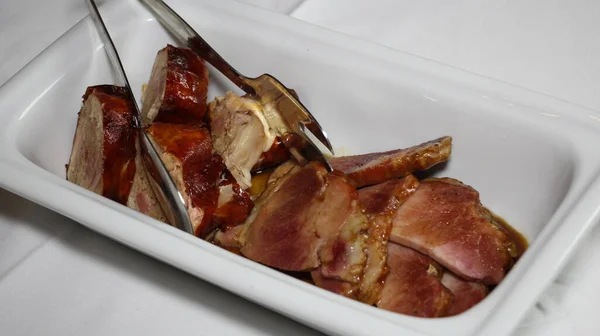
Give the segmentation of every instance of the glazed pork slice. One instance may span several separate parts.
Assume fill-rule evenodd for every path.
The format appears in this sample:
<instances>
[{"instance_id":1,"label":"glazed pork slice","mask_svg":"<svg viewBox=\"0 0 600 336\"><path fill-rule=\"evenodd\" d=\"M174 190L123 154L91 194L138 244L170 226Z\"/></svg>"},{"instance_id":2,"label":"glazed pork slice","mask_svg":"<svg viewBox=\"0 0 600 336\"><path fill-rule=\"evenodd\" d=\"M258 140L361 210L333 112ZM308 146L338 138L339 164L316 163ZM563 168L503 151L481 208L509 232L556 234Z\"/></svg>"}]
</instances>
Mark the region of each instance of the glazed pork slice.
<instances>
[{"instance_id":1,"label":"glazed pork slice","mask_svg":"<svg viewBox=\"0 0 600 336\"><path fill-rule=\"evenodd\" d=\"M388 261L389 271L385 279L382 297L376 305L380 308L399 313L421 317L436 317L445 316L453 299L453 294L440 282L443 270L440 265L428 257L408 248L392 243L388 243Z\"/></svg>"},{"instance_id":2,"label":"glazed pork slice","mask_svg":"<svg viewBox=\"0 0 600 336\"><path fill-rule=\"evenodd\" d=\"M194 229L194 235L203 237L216 227L212 219L219 204L220 192L220 183L222 179L224 168L221 157L213 152L212 143L209 132L206 128L200 126L159 123L154 122L147 130L173 180L183 197Z\"/></svg>"},{"instance_id":3,"label":"glazed pork slice","mask_svg":"<svg viewBox=\"0 0 600 336\"><path fill-rule=\"evenodd\" d=\"M294 161L287 161L268 174L263 173L259 178L262 182L257 184L253 184L252 189L258 188L260 183L265 185L259 190L249 190L250 198L254 197L253 208L251 208L250 216L246 219L245 223L231 227L222 227L217 230L212 241L215 244L231 251L239 251L242 246L241 240L245 238L242 234L246 233L246 228L257 214L262 207L267 203L272 196L271 194L280 186L283 180L278 182L279 179L283 178L293 169L298 167ZM255 175L254 179L258 178Z\"/></svg>"},{"instance_id":4,"label":"glazed pork slice","mask_svg":"<svg viewBox=\"0 0 600 336\"><path fill-rule=\"evenodd\" d=\"M347 282L357 287L361 282L367 257L365 251L369 222L359 201L356 189L348 182L343 174L334 172L327 175L327 188L324 196L324 200L316 221L316 235L322 239L322 245L319 251L319 258L322 264L317 271L323 277Z\"/></svg>"},{"instance_id":5,"label":"glazed pork slice","mask_svg":"<svg viewBox=\"0 0 600 336\"><path fill-rule=\"evenodd\" d=\"M449 178L423 180L414 194L400 206L394 218L390 240L396 243L413 248L418 251L429 256L454 273L465 279L482 282L489 285L499 284L508 268L512 266L515 244L502 229L493 224L490 212L481 205L478 191L457 180Z\"/></svg>"},{"instance_id":6,"label":"glazed pork slice","mask_svg":"<svg viewBox=\"0 0 600 336\"><path fill-rule=\"evenodd\" d=\"M339 170L345 173L349 179L357 188L365 186L377 184L391 179L402 177L414 172L428 169L437 164L447 161L451 153L452 137L445 136L407 149L392 150L392 151L341 157L337 157L330 159L330 163L335 170Z\"/></svg>"},{"instance_id":7,"label":"glazed pork slice","mask_svg":"<svg viewBox=\"0 0 600 336\"><path fill-rule=\"evenodd\" d=\"M359 277L349 281L323 271L324 266L311 272L313 280L317 286L371 305L376 303L380 298L384 279L387 273L386 261L388 252L387 246L393 218L400 204L410 196L418 186L418 181L414 176L410 175L404 178L390 181L377 185L358 190L358 199L361 206L360 208L366 216L367 225L366 229L362 228L361 232L363 233L357 241L361 243L360 255L364 263L354 263L363 267L353 267L358 271L362 271ZM353 187L346 181L348 188ZM344 261L339 263L343 265Z\"/></svg>"},{"instance_id":8,"label":"glazed pork slice","mask_svg":"<svg viewBox=\"0 0 600 336\"><path fill-rule=\"evenodd\" d=\"M125 88L108 85L99 85L87 88L83 98L83 106L79 113L71 154L67 168L67 180L71 182L122 204L126 204L129 195L136 170L135 159L135 131L132 126L134 115L134 108Z\"/></svg>"},{"instance_id":9,"label":"glazed pork slice","mask_svg":"<svg viewBox=\"0 0 600 336\"><path fill-rule=\"evenodd\" d=\"M142 121L144 125L149 125L152 121L170 123L200 124L206 111L209 75L203 59L190 49L180 48L168 45L157 53L149 82L144 92L142 102Z\"/></svg>"},{"instance_id":10,"label":"glazed pork slice","mask_svg":"<svg viewBox=\"0 0 600 336\"><path fill-rule=\"evenodd\" d=\"M355 283L360 280L365 260L364 245L367 220L358 201L358 196L354 187L348 183L342 175L328 174L326 169L318 163L310 163L304 166L289 163L281 166L273 173L268 187L255 202L255 206L241 235L242 253L248 258L279 269L290 271L306 271L320 267L318 271L327 277Z\"/></svg>"},{"instance_id":11,"label":"glazed pork slice","mask_svg":"<svg viewBox=\"0 0 600 336\"><path fill-rule=\"evenodd\" d=\"M249 259L283 270L294 271L303 271L318 267L320 263L318 253L321 243L316 234L315 222L323 199L322 195L325 191L327 170L319 164L309 164L303 167L294 165L282 176L273 181L256 201L254 207L240 236L242 248L241 253Z\"/></svg>"},{"instance_id":12,"label":"glazed pork slice","mask_svg":"<svg viewBox=\"0 0 600 336\"><path fill-rule=\"evenodd\" d=\"M489 294L489 289L483 284L476 282L470 282L460 278L450 272L445 271L441 280L442 284L452 292L454 297L446 316L451 316L459 314L469 309L484 299Z\"/></svg>"},{"instance_id":13,"label":"glazed pork slice","mask_svg":"<svg viewBox=\"0 0 600 336\"><path fill-rule=\"evenodd\" d=\"M418 181L413 175L409 175L403 178L389 181L359 190L359 201L363 206L370 221L369 227L367 232L368 238L366 244L366 248L367 260L364 273L359 290L359 300L369 304L375 304L380 298L384 280L387 273L387 269L386 265L388 250L387 246L393 219L399 206L409 197L414 193L418 186Z\"/></svg>"}]
</instances>

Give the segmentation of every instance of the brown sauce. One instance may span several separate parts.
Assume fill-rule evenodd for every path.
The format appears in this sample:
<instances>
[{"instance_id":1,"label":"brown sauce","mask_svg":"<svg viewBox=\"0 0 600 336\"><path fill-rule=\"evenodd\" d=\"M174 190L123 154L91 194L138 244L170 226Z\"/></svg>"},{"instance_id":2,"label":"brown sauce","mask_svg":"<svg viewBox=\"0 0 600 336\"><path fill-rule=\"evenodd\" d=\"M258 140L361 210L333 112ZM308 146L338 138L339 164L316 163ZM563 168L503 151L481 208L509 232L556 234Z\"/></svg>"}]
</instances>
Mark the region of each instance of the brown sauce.
<instances>
[{"instance_id":1,"label":"brown sauce","mask_svg":"<svg viewBox=\"0 0 600 336\"><path fill-rule=\"evenodd\" d=\"M248 191L252 199L256 199L267 187L270 176L273 170L268 170L253 174L251 181L251 187Z\"/></svg>"},{"instance_id":2,"label":"brown sauce","mask_svg":"<svg viewBox=\"0 0 600 336\"><path fill-rule=\"evenodd\" d=\"M493 223L507 234L511 241L515 243L513 252L512 250L510 255L514 257L515 262L520 258L528 247L529 243L527 239L524 235L514 228L505 220L491 211L490 212L492 216Z\"/></svg>"}]
</instances>

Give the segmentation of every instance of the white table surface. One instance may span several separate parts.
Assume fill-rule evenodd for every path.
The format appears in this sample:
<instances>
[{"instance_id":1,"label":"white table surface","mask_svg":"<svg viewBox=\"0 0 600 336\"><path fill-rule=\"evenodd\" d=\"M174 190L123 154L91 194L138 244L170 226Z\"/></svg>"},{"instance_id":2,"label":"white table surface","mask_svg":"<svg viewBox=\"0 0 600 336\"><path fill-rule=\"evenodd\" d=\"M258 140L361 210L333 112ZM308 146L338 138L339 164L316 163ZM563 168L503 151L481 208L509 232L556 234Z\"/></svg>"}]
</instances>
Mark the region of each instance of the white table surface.
<instances>
[{"instance_id":1,"label":"white table surface","mask_svg":"<svg viewBox=\"0 0 600 336\"><path fill-rule=\"evenodd\" d=\"M63 217L0 189L0 335L168 335L317 335L317 332L102 237ZM600 0L531 0L527 1L435 0L242 0L247 2L334 30L377 42L387 46L560 98L600 112L600 19ZM600 307L600 272L595 265L600 256L600 227L592 232L568 266L522 322L514 335L600 335L600 320L595 316ZM0 86L88 12L82 0L1 0L0 5Z\"/></svg>"}]
</instances>

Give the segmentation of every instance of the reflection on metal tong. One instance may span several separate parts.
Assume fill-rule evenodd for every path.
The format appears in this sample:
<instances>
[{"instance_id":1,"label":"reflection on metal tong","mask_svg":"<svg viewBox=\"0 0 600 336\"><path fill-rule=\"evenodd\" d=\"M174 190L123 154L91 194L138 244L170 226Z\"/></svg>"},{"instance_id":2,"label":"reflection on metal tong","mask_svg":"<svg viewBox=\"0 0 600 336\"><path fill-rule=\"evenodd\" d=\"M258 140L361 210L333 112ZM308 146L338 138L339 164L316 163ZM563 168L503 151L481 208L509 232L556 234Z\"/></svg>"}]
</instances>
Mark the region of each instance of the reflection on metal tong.
<instances>
[{"instance_id":1,"label":"reflection on metal tong","mask_svg":"<svg viewBox=\"0 0 600 336\"><path fill-rule=\"evenodd\" d=\"M135 107L134 120L135 126L139 131L138 137L140 142L140 146L144 164L149 173L149 180L170 222L180 229L193 234L192 224L186 209L185 202L183 198L168 172L151 140L147 134L146 130L142 127L140 110L136 101L117 51L94 0L87 0L91 17L100 36L113 68L119 77L119 81L118 85L123 85L127 90Z\"/></svg>"},{"instance_id":2,"label":"reflection on metal tong","mask_svg":"<svg viewBox=\"0 0 600 336\"><path fill-rule=\"evenodd\" d=\"M242 75L230 65L174 11L161 0L140 0L152 11L159 22L181 43L194 51L245 92L255 97L264 105L272 105L278 113L282 122L276 125L270 124L271 128L280 128L297 135L305 141L299 142L283 142L299 162L319 161L331 172L331 167L326 157L334 155L333 149L327 135L314 117L289 89L274 77L267 73L255 78L250 78Z\"/></svg>"}]
</instances>

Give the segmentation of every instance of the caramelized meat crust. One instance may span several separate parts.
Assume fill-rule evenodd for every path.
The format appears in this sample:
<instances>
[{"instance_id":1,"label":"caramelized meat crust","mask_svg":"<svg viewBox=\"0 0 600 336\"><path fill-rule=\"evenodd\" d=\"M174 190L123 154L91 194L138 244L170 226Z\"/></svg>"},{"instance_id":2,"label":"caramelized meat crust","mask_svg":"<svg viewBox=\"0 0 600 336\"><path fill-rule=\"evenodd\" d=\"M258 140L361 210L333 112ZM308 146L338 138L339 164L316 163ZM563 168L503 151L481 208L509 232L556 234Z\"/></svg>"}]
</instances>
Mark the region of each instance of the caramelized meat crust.
<instances>
[{"instance_id":1,"label":"caramelized meat crust","mask_svg":"<svg viewBox=\"0 0 600 336\"><path fill-rule=\"evenodd\" d=\"M136 139L133 127L134 108L124 88L109 85L89 86L83 97L84 103L79 115L73 143L73 148L67 168L67 180L122 204L126 204L131 188L136 169L135 158L136 153L135 144Z\"/></svg>"},{"instance_id":2,"label":"caramelized meat crust","mask_svg":"<svg viewBox=\"0 0 600 336\"><path fill-rule=\"evenodd\" d=\"M179 48L169 45L158 52L147 87L142 100L142 116L144 125L148 125L154 121L165 123L190 124L201 124L206 110L209 75L204 60L191 50L186 48Z\"/></svg>"},{"instance_id":3,"label":"caramelized meat crust","mask_svg":"<svg viewBox=\"0 0 600 336\"><path fill-rule=\"evenodd\" d=\"M448 160L451 153L452 137L445 136L407 149L401 149L383 152L332 158L330 162L333 168L344 172L352 183L358 188L359 187L377 184L392 179L402 177L414 172L428 169L435 165Z\"/></svg>"},{"instance_id":4,"label":"caramelized meat crust","mask_svg":"<svg viewBox=\"0 0 600 336\"><path fill-rule=\"evenodd\" d=\"M194 228L194 235L203 237L215 228L219 223L235 223L240 221L238 210L236 206L241 204L243 208L242 213L247 213L249 205L249 196L241 194L241 189L231 181L222 181L225 167L220 156L213 152L212 143L209 132L206 128L200 126L154 123L148 129L148 133L160 149L162 159L183 196ZM224 195L219 203L222 190L224 194L226 188L232 192L229 196ZM217 213L217 220L213 221L214 214ZM226 219L229 215L233 216L232 220Z\"/></svg>"}]
</instances>

